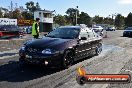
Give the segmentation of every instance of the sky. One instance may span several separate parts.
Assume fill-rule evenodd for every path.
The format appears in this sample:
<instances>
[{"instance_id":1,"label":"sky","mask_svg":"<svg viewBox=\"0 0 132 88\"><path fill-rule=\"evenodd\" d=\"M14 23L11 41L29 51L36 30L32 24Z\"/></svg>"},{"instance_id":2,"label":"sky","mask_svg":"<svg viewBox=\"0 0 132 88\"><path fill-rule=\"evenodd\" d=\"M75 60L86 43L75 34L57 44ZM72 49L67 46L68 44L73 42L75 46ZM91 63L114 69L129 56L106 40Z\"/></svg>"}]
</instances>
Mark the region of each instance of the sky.
<instances>
[{"instance_id":1,"label":"sky","mask_svg":"<svg viewBox=\"0 0 132 88\"><path fill-rule=\"evenodd\" d=\"M67 14L65 13L68 8L76 8L77 5L80 12L84 12L88 13L91 17L95 17L93 16L98 15L104 17L112 16L112 14L121 14L126 17L131 11L132 13L132 0L0 0L0 7L4 7L9 8L8 6L10 6L10 2L12 1L15 7L15 3L17 3L17 6L24 6L26 9L25 3L29 1L32 1L36 3L37 2L39 3L41 8L44 9L53 11L54 10L57 12L54 14L59 14L63 15Z\"/></svg>"}]
</instances>

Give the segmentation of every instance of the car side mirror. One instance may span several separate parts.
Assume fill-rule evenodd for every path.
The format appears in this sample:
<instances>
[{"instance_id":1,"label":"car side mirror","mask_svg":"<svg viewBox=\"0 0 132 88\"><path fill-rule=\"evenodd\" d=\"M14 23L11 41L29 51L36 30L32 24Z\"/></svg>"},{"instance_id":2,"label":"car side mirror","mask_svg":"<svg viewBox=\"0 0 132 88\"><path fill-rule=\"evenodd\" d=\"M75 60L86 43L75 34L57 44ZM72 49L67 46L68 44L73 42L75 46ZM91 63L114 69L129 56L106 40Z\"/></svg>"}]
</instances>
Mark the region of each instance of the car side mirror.
<instances>
[{"instance_id":1,"label":"car side mirror","mask_svg":"<svg viewBox=\"0 0 132 88\"><path fill-rule=\"evenodd\" d=\"M87 40L87 38L85 37L81 37L81 40Z\"/></svg>"}]
</instances>

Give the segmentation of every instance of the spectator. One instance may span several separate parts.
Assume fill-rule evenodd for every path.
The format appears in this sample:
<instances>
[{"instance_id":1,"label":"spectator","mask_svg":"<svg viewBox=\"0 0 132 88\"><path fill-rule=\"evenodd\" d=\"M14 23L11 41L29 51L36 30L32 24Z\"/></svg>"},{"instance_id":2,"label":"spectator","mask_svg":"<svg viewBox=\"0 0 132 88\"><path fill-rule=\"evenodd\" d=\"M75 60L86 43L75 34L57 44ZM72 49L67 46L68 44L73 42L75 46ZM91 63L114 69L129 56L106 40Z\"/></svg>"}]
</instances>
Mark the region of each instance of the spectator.
<instances>
[{"instance_id":1,"label":"spectator","mask_svg":"<svg viewBox=\"0 0 132 88\"><path fill-rule=\"evenodd\" d=\"M32 36L37 39L38 37L39 39L39 23L40 19L38 18L35 19L37 20L33 23L32 28Z\"/></svg>"}]
</instances>

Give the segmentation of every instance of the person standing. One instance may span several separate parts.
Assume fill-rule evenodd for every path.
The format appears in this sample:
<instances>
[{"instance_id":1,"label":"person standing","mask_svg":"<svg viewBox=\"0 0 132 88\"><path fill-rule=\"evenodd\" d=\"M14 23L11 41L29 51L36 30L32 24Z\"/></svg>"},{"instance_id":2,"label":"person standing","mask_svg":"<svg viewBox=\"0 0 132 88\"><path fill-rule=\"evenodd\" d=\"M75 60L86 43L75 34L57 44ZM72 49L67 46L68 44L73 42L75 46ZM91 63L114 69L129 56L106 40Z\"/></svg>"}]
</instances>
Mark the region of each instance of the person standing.
<instances>
[{"instance_id":1,"label":"person standing","mask_svg":"<svg viewBox=\"0 0 132 88\"><path fill-rule=\"evenodd\" d=\"M40 19L38 18L35 19L37 20L33 23L32 28L32 35L35 39L39 38L39 23Z\"/></svg>"}]
</instances>

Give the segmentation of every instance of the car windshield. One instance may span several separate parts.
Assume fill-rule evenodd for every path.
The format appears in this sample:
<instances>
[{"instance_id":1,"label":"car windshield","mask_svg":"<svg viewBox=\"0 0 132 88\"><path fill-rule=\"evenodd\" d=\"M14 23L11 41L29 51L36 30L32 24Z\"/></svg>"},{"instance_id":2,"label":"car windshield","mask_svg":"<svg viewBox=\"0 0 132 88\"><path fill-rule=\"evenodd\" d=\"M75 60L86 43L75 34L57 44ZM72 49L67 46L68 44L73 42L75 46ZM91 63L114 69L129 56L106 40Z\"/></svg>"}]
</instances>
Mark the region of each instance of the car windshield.
<instances>
[{"instance_id":1,"label":"car windshield","mask_svg":"<svg viewBox=\"0 0 132 88\"><path fill-rule=\"evenodd\" d=\"M59 28L57 29L56 29L49 33L46 37L58 38L71 39L77 38L79 34L79 27L78 29L76 28Z\"/></svg>"},{"instance_id":2,"label":"car windshield","mask_svg":"<svg viewBox=\"0 0 132 88\"><path fill-rule=\"evenodd\" d=\"M132 30L132 26L131 28L127 28L124 30Z\"/></svg>"},{"instance_id":3,"label":"car windshield","mask_svg":"<svg viewBox=\"0 0 132 88\"><path fill-rule=\"evenodd\" d=\"M92 27L95 28L100 28L98 27Z\"/></svg>"}]
</instances>

